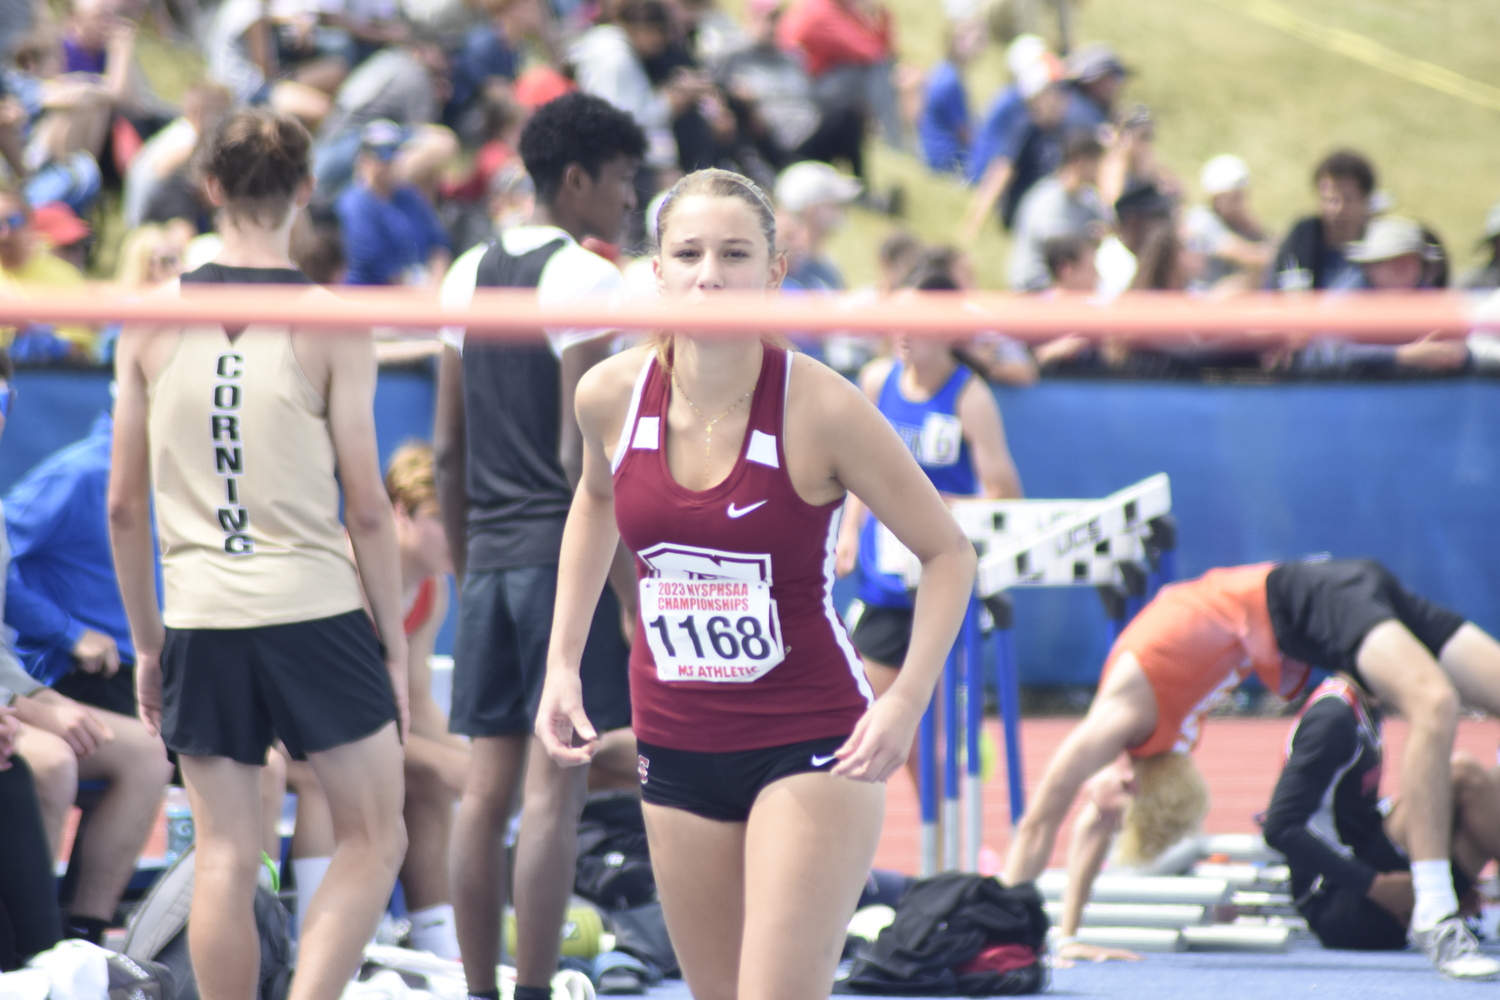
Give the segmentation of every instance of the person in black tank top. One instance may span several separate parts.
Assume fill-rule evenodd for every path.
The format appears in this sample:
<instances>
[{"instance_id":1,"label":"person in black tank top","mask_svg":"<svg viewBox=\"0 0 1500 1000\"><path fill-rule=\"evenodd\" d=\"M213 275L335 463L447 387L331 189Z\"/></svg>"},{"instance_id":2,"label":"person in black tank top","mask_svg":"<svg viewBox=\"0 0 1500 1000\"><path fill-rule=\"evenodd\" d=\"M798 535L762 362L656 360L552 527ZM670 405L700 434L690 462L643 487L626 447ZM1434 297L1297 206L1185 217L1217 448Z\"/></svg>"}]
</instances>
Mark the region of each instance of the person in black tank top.
<instances>
[{"instance_id":1,"label":"person in black tank top","mask_svg":"<svg viewBox=\"0 0 1500 1000\"><path fill-rule=\"evenodd\" d=\"M673 334L666 343L633 349L601 363L579 386L578 413L585 443L584 469L564 535L554 627L536 733L554 762L582 768L599 746L597 727L582 695L579 667L596 599L625 528L639 551L641 610L651 603L653 617L637 624L631 679L642 742L643 807L656 882L676 957L697 1000L819 1000L829 993L851 915L870 871L881 828L885 780L902 765L972 594L975 552L926 476L879 410L841 376L807 357L753 340ZM688 301L721 293L775 294L787 265L775 248L775 215L766 195L741 175L710 169L687 176L665 199L659 217L658 288ZM872 702L847 635L831 606L834 522L852 490L923 563L908 656L889 692ZM735 618L692 619L704 602L737 602ZM766 399L785 401L767 416Z\"/></svg>"},{"instance_id":2,"label":"person in black tank top","mask_svg":"<svg viewBox=\"0 0 1500 1000\"><path fill-rule=\"evenodd\" d=\"M486 341L449 330L439 370L435 438L439 499L460 589L450 730L471 737L471 761L452 844L454 911L470 995L498 1000L496 979L505 875L501 844L525 769L524 808L515 859L517 1000L547 1000L558 961L560 932L574 877L577 829L588 775L557 767L538 749L526 757L542 682L563 529L581 460L572 395L581 375L608 354L612 330L548 331L546 342ZM617 240L635 203L633 179L646 145L634 120L597 98L573 93L545 106L530 120L519 148L538 195L537 218L461 255L443 282L444 302L468 303L476 287L536 288L541 302L577 301L618 291L622 279L614 266L578 245L586 235ZM614 783L632 783L634 755L620 606L605 588L588 642L585 693L611 739ZM634 591L628 581L621 591L632 621Z\"/></svg>"},{"instance_id":3,"label":"person in black tank top","mask_svg":"<svg viewBox=\"0 0 1500 1000\"><path fill-rule=\"evenodd\" d=\"M401 739L406 727L406 654L395 531L378 464L373 412L376 368L371 337L251 334L227 325L223 331L157 327L126 329L117 352L118 399L110 489L111 545L137 655L137 689L142 721L178 751L196 821L197 875L188 942L202 1000L239 1000L257 993L259 952L252 908L262 847L261 780L268 747L278 737L293 755L308 757L327 795L337 840L328 873L303 920L298 967L289 1000L337 1000L352 977L389 898L405 848ZM182 278L187 294L207 283L308 284L289 261L290 230L298 209L311 198L310 137L296 121L261 109L229 115L212 141L206 165L208 195L220 208L224 247L216 261ZM328 439L304 450L272 454L267 431L251 428L246 413L218 417L203 432L221 434L226 498L214 525L193 485L213 479L214 466L192 465L174 437L151 439L178 429L152 417L209 405L185 394L201 384L219 409L238 410L241 376L246 390L266 391L255 419L327 428ZM282 591L266 578L280 562L234 563L232 557L253 554L246 525L306 572L321 572L342 589L327 600L330 608L349 599L355 610L302 620L281 615L308 595L290 578ZM181 460L172 495L158 482L154 501L187 512L171 529L187 541L170 578L166 615L184 626L166 629L154 579L151 461ZM306 482L308 492L285 500L299 518L326 518L300 530L235 503L240 481L263 500L288 482ZM333 485L300 476L300 471L335 468L354 568L322 505ZM235 578L264 585L221 598L199 580ZM229 441L253 447L277 473L257 471ZM289 357L299 372L234 366ZM189 624L219 609L233 628ZM238 348L218 354L199 339L226 336ZM369 613L359 608L361 583Z\"/></svg>"}]
</instances>

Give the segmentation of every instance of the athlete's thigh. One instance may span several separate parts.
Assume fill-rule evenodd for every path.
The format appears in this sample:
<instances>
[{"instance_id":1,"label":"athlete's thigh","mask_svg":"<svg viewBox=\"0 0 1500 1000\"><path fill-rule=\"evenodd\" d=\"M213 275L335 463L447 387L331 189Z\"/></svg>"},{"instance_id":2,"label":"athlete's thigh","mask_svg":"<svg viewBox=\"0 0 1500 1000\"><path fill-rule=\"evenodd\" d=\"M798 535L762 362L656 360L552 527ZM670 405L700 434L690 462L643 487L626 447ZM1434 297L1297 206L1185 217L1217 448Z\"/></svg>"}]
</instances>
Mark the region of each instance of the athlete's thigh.
<instances>
[{"instance_id":1,"label":"athlete's thigh","mask_svg":"<svg viewBox=\"0 0 1500 1000\"><path fill-rule=\"evenodd\" d=\"M1464 704L1500 717L1500 643L1473 623L1465 622L1442 648L1438 663L1452 682Z\"/></svg>"},{"instance_id":2,"label":"athlete's thigh","mask_svg":"<svg viewBox=\"0 0 1500 1000\"><path fill-rule=\"evenodd\" d=\"M779 779L763 789L755 801L747 827L745 851L745 920L738 1000L817 1000L828 995L846 936L846 928L868 876L880 835L885 803L885 785L856 782L826 773L806 772Z\"/></svg>"},{"instance_id":3,"label":"athlete's thigh","mask_svg":"<svg viewBox=\"0 0 1500 1000\"><path fill-rule=\"evenodd\" d=\"M79 761L79 774L83 779L110 778L127 775L141 777L143 768L154 767L160 772L163 786L170 776L165 746L159 737L152 736L138 718L91 706L90 711L100 718L114 734L114 739L102 744L95 752Z\"/></svg>"},{"instance_id":4,"label":"athlete's thigh","mask_svg":"<svg viewBox=\"0 0 1500 1000\"><path fill-rule=\"evenodd\" d=\"M737 1000L745 899L745 824L711 820L680 809L647 803L643 807L655 878L671 940L685 979L695 1000Z\"/></svg>"},{"instance_id":5,"label":"athlete's thigh","mask_svg":"<svg viewBox=\"0 0 1500 1000\"><path fill-rule=\"evenodd\" d=\"M1379 624L1366 635L1356 654L1356 664L1360 680L1373 695L1408 719L1421 715L1428 706L1455 687L1447 674L1423 644L1399 621L1391 619Z\"/></svg>"},{"instance_id":6,"label":"athlete's thigh","mask_svg":"<svg viewBox=\"0 0 1500 1000\"><path fill-rule=\"evenodd\" d=\"M195 835L201 850L216 852L216 861L228 860L222 852L227 852L239 865L252 865L259 857L262 832L261 766L246 764L224 757L182 755L179 759L193 812Z\"/></svg>"},{"instance_id":7,"label":"athlete's thigh","mask_svg":"<svg viewBox=\"0 0 1500 1000\"><path fill-rule=\"evenodd\" d=\"M383 833L400 824L404 800L404 778L401 748L394 723L389 723L367 737L326 750L310 754L308 758L324 792L333 822L335 836L340 839L351 834Z\"/></svg>"}]
</instances>

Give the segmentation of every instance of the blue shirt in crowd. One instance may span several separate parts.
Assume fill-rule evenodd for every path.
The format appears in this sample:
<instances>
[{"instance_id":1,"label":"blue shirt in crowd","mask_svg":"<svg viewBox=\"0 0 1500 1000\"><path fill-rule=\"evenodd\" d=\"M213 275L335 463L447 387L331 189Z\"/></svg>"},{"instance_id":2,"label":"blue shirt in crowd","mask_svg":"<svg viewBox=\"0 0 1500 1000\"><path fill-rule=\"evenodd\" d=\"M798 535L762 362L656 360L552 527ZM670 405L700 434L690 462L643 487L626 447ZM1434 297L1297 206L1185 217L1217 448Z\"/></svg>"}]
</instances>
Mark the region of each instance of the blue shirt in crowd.
<instances>
[{"instance_id":1,"label":"blue shirt in crowd","mask_svg":"<svg viewBox=\"0 0 1500 1000\"><path fill-rule=\"evenodd\" d=\"M924 104L917 126L925 161L931 170L942 173L965 173L968 161L971 132L966 92L960 69L950 61L944 60L934 69L928 79Z\"/></svg>"},{"instance_id":2,"label":"blue shirt in crowd","mask_svg":"<svg viewBox=\"0 0 1500 1000\"><path fill-rule=\"evenodd\" d=\"M991 105L974 138L967 169L967 178L970 184L977 184L982 178L991 161L998 156L1012 158L1021 141L1026 127L1031 122L1025 101L1016 86L1010 85L1003 89Z\"/></svg>"},{"instance_id":3,"label":"blue shirt in crowd","mask_svg":"<svg viewBox=\"0 0 1500 1000\"><path fill-rule=\"evenodd\" d=\"M336 201L336 212L341 225L347 268L347 283L354 285L381 285L402 283L404 273L414 268L425 267L432 249L449 247L448 237L434 209L416 189L410 186L397 187L389 201L382 199L362 183L356 183L345 189Z\"/></svg>"},{"instance_id":4,"label":"blue shirt in crowd","mask_svg":"<svg viewBox=\"0 0 1500 1000\"><path fill-rule=\"evenodd\" d=\"M106 501L111 461L112 418L101 413L86 438L47 457L12 488L4 500L5 526L12 551L4 602L4 621L17 632L16 648L29 674L49 685L76 668L71 651L86 628L114 638L123 662L134 662L134 648L112 561ZM157 590L161 593L160 569L157 565Z\"/></svg>"},{"instance_id":5,"label":"blue shirt in crowd","mask_svg":"<svg viewBox=\"0 0 1500 1000\"><path fill-rule=\"evenodd\" d=\"M466 35L462 47L453 57L451 73L452 93L449 104L450 114L456 114L468 106L486 80L491 77L501 77L514 81L519 71L519 56L495 25L487 23L475 27Z\"/></svg>"}]
</instances>

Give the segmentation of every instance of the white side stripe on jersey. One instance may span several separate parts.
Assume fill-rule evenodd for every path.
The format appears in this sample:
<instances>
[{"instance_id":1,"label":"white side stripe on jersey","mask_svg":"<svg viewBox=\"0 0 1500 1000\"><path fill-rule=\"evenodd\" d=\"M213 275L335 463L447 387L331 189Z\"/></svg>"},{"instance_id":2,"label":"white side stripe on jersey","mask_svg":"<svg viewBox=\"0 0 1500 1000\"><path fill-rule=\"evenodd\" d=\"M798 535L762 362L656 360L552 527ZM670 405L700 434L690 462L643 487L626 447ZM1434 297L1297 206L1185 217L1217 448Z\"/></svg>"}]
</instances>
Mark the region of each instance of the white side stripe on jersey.
<instances>
[{"instance_id":1,"label":"white side stripe on jersey","mask_svg":"<svg viewBox=\"0 0 1500 1000\"><path fill-rule=\"evenodd\" d=\"M654 355L649 355L635 381L630 402L612 460L611 469L612 474L617 471L630 446L626 443L639 436L638 430L633 433L631 429L635 424L644 387L650 370L655 360Z\"/></svg>"},{"instance_id":2,"label":"white side stripe on jersey","mask_svg":"<svg viewBox=\"0 0 1500 1000\"><path fill-rule=\"evenodd\" d=\"M840 523L847 509L847 500L837 513L830 518L828 534L825 543L825 559L823 568L824 586L824 612L835 639L844 656L857 689L864 698L867 705L873 704L875 698L866 676L861 659L852 645L844 625L840 622L833 603L833 588L835 580L836 546Z\"/></svg>"}]
</instances>

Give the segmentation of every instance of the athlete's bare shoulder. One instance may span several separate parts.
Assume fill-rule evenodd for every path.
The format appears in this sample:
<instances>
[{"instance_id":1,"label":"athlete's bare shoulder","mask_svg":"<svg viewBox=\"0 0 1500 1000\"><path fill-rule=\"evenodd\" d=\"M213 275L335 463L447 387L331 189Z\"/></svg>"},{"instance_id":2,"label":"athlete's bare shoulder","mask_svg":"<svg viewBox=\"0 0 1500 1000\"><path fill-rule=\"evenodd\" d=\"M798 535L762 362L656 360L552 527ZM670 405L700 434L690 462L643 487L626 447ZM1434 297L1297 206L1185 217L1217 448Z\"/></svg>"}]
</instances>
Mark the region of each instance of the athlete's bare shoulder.
<instances>
[{"instance_id":1,"label":"athlete's bare shoulder","mask_svg":"<svg viewBox=\"0 0 1500 1000\"><path fill-rule=\"evenodd\" d=\"M802 353L789 353L792 368L788 401L788 422L814 421L802 426L816 426L828 421L839 421L870 408L871 404L862 390L847 378L824 364Z\"/></svg>"}]
</instances>

